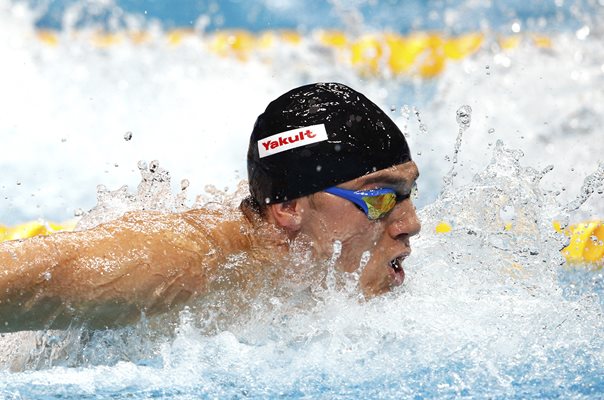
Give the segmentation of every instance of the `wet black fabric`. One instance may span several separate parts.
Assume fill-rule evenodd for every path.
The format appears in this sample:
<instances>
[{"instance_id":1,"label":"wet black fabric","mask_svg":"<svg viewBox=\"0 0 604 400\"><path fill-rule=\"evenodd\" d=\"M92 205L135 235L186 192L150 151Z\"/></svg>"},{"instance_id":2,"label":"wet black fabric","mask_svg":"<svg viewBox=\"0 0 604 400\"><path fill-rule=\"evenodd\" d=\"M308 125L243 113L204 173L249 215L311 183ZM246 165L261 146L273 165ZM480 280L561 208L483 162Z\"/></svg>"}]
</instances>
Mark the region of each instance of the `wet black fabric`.
<instances>
[{"instance_id":1,"label":"wet black fabric","mask_svg":"<svg viewBox=\"0 0 604 400\"><path fill-rule=\"evenodd\" d=\"M316 83L291 90L270 103L263 114L257 118L250 140L247 159L250 193L261 204L279 203L314 193L372 172L406 162L411 159L409 148L403 134L393 121L376 105L359 92L339 83ZM258 149L258 141L282 132L323 123L327 132L328 140L306 145L261 158Z\"/></svg>"}]
</instances>

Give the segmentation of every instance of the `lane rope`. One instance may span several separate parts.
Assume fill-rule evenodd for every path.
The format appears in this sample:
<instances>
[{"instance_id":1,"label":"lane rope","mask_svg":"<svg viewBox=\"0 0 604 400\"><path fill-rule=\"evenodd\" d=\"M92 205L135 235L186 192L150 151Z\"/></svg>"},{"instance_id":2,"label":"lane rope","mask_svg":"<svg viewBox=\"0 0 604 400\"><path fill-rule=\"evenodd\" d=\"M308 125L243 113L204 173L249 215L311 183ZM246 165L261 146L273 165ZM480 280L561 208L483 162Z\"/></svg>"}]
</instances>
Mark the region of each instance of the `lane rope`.
<instances>
[{"instance_id":1,"label":"lane rope","mask_svg":"<svg viewBox=\"0 0 604 400\"><path fill-rule=\"evenodd\" d=\"M271 55L267 50L279 47L282 48L303 46L330 49L334 55L334 61L355 68L360 75L389 77L394 76L408 76L428 79L438 76L444 69L447 63L461 60L474 54L484 47L497 48L505 52L510 51L525 43L540 48L551 49L553 45L551 38L544 35L528 33L518 34L510 36L496 36L490 37L480 32L471 32L456 36L449 36L436 32L416 32L406 35L387 32L368 33L356 36L335 30L318 30L305 35L295 31L267 31L255 33L244 30L227 30L210 33L201 33L186 29L173 29L160 34L143 31L121 32L76 31L67 33L49 30L37 30L36 35L40 42L51 47L59 46L65 40L82 40L95 48L106 48L123 45L163 44L170 47L175 47L191 44L195 45L221 57L228 57L244 62L254 58L270 62Z\"/></svg>"},{"instance_id":2,"label":"lane rope","mask_svg":"<svg viewBox=\"0 0 604 400\"><path fill-rule=\"evenodd\" d=\"M552 223L554 230L569 237L569 244L560 251L565 258L569 265L574 265L589 264L601 269L604 265L604 220L592 220L570 225L563 229L557 220ZM445 221L439 221L433 230L438 234L447 234L453 230L452 225ZM502 224L502 230L509 231L513 230L513 223Z\"/></svg>"}]
</instances>

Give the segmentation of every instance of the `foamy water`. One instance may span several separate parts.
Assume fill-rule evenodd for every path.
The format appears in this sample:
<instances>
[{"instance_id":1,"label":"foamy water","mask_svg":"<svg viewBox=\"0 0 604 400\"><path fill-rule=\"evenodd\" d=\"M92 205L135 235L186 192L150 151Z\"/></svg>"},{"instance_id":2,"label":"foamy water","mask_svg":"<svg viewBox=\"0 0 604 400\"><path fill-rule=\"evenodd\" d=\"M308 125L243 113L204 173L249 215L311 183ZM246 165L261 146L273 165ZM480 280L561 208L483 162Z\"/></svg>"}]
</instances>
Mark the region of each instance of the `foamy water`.
<instances>
[{"instance_id":1,"label":"foamy water","mask_svg":"<svg viewBox=\"0 0 604 400\"><path fill-rule=\"evenodd\" d=\"M189 180L187 206L210 184L233 192L245 174L245 153L253 122L269 101L295 85L324 80L345 82L380 103L406 132L421 173L419 205L424 230L412 243L415 253L407 260L405 285L390 295L360 303L354 289L336 287L286 288L250 299L241 294L217 293L183 311L118 330L21 333L0 337L0 392L5 398L158 397L191 398L219 397L388 397L600 397L604 393L603 272L566 269L558 252L565 240L550 227L554 217L572 221L604 216L603 186L595 184L593 195L577 211L563 211L579 194L584 180L603 160L604 44L595 24L590 30L550 33L552 48L539 48L527 40L509 52L498 49L494 33L490 44L471 57L451 64L433 81L415 81L405 78L362 78L307 34L300 45L269 50L244 62L218 56L204 48L198 36L176 46L169 45L160 29L151 43L136 45L127 42L106 48L90 46L85 32L76 37L63 29L57 47L36 40L29 8L0 0L1 108L0 222L9 224L42 217L58 221L72 218L75 209L89 210L95 205L99 183L112 192L127 183L133 195L140 180L139 160L156 161L171 174L174 195L178 196L182 178ZM136 197L100 191L101 205L92 215L107 219L126 209L138 207ZM471 122L464 132L457 157L454 150L459 131L457 112L463 104L471 107ZM183 205L181 196L160 198L157 209ZM434 235L434 225L443 219L454 227L448 235ZM442 194L444 178L452 169L456 174ZM238 311L226 300L241 295L236 304L248 303Z\"/></svg>"}]
</instances>

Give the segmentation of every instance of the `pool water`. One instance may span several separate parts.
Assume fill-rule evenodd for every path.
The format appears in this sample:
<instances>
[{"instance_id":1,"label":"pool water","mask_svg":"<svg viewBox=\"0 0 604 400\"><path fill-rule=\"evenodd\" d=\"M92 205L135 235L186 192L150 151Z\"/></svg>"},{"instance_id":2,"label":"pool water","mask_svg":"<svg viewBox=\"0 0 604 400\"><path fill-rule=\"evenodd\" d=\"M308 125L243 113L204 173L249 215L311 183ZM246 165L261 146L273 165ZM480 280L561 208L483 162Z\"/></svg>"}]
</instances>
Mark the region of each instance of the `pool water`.
<instances>
[{"instance_id":1,"label":"pool water","mask_svg":"<svg viewBox=\"0 0 604 400\"><path fill-rule=\"evenodd\" d=\"M470 2L444 2L432 10L445 25L400 26L401 35L413 29L440 29L442 36L462 34L447 26L445 21L478 20L483 24L465 28L482 31L486 39L477 51L459 60L448 59L445 68L433 77L360 69L341 53L323 45L317 37L321 21L299 27L301 41L253 50L242 59L235 54L222 55L209 45L216 25L175 44L169 41L171 29L180 19L143 25L151 37L148 41L94 42L95 30L77 21L76 4L116 11L116 2L66 2L67 10L40 12L40 4L0 1L0 51L4 65L0 79L1 137L0 221L7 225L40 218L63 222L77 215L83 228L140 206L155 193L153 208L169 211L216 202L235 205L244 193L238 185L245 176L245 150L253 122L269 101L294 86L320 80L341 81L363 92L382 106L406 133L421 174L417 202L423 230L412 242L413 254L406 262L406 284L386 296L366 301L359 299L354 276L323 268L322 284L296 285L285 283L276 290L265 288L252 297L244 291L221 290L169 315L142 319L138 325L107 331L72 330L4 334L0 339L0 396L4 398L455 398L595 398L604 397L604 275L600 265L567 265L559 251L569 240L552 228L553 221L569 223L604 217L603 185L604 55L601 29L604 8L597 2L561 2L529 10L514 2L497 18ZM396 2L375 2L329 15L351 39L342 15L363 15L369 32L376 15L396 14L403 6ZM150 163L158 161L163 178L137 188ZM124 3L121 18L141 23L132 3ZM39 28L54 27L56 42L40 39ZM226 267L236 270L246 259L233 258ZM435 227L445 221L452 231L439 235ZM502 38L521 38L516 45L503 46ZM467 113L466 125L457 120L460 108ZM48 23L58 11L60 25ZM269 12L279 2L264 2ZM548 38L548 43L536 41L534 35ZM257 33L259 25L243 27Z\"/></svg>"}]
</instances>

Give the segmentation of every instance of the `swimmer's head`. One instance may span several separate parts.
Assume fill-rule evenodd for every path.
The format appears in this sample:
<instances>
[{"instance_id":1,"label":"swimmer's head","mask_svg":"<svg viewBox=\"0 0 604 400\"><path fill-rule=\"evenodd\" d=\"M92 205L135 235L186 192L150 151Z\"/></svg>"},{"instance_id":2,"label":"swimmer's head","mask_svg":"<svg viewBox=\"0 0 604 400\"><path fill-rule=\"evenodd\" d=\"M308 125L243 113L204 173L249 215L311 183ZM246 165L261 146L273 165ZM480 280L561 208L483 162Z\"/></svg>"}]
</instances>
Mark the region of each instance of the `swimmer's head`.
<instances>
[{"instance_id":1,"label":"swimmer's head","mask_svg":"<svg viewBox=\"0 0 604 400\"><path fill-rule=\"evenodd\" d=\"M419 173L410 156L409 148L401 131L383 111L363 95L344 85L336 83L318 83L297 88L271 102L264 113L259 116L253 129L248 152L248 172L251 197L244 200L242 207L247 216L256 216L246 211L251 209L260 213L267 226L280 228L274 232L291 244L294 250L308 246L319 260L328 260L336 269L346 272L358 272L359 286L367 296L384 293L403 283L404 277L403 263L411 250L409 239L420 231L420 224L412 202L411 193Z\"/></svg>"},{"instance_id":2,"label":"swimmer's head","mask_svg":"<svg viewBox=\"0 0 604 400\"><path fill-rule=\"evenodd\" d=\"M248 176L251 195L259 205L277 204L315 193L339 184L380 170L404 163L411 160L409 148L402 133L393 121L375 104L360 93L343 84L335 83L316 83L291 90L270 103L263 114L258 117L251 135L248 152Z\"/></svg>"}]
</instances>

